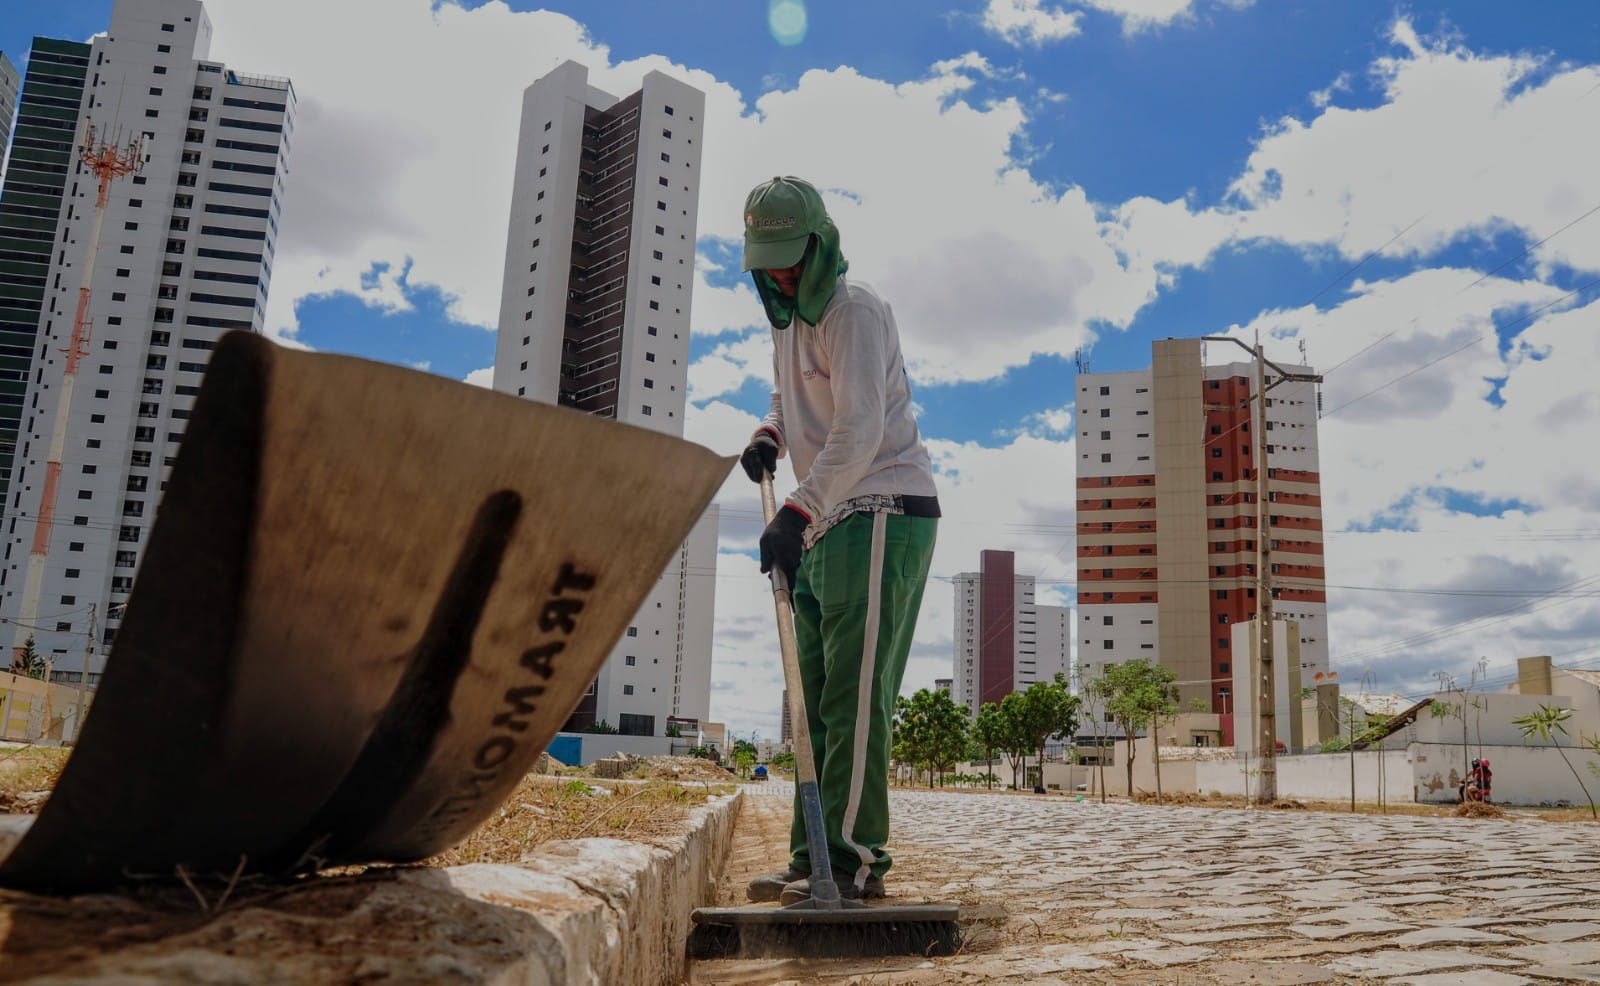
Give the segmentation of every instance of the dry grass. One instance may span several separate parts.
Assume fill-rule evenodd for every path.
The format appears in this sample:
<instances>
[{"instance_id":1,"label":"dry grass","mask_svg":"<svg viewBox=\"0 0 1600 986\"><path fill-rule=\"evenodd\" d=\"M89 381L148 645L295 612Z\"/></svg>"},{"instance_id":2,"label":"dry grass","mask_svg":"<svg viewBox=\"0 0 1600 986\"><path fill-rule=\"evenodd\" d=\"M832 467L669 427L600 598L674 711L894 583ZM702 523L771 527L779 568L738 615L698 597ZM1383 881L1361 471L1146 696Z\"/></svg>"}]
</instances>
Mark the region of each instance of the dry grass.
<instances>
[{"instance_id":1,"label":"dry grass","mask_svg":"<svg viewBox=\"0 0 1600 986\"><path fill-rule=\"evenodd\" d=\"M1490 803L1471 801L1457 805L1452 813L1455 817L1476 818L1489 818L1502 819L1507 817L1506 812L1498 806Z\"/></svg>"},{"instance_id":2,"label":"dry grass","mask_svg":"<svg viewBox=\"0 0 1600 986\"><path fill-rule=\"evenodd\" d=\"M427 860L427 865L450 866L474 863L513 863L538 844L549 841L586 837L605 837L652 843L680 834L685 814L712 796L732 791L732 785L683 784L660 780L608 787L605 782L574 778L548 778L530 774L485 824L455 848Z\"/></svg>"},{"instance_id":3,"label":"dry grass","mask_svg":"<svg viewBox=\"0 0 1600 986\"><path fill-rule=\"evenodd\" d=\"M52 789L70 753L68 749L56 747L24 746L0 751L0 812L36 812L43 799L37 796Z\"/></svg>"}]
</instances>

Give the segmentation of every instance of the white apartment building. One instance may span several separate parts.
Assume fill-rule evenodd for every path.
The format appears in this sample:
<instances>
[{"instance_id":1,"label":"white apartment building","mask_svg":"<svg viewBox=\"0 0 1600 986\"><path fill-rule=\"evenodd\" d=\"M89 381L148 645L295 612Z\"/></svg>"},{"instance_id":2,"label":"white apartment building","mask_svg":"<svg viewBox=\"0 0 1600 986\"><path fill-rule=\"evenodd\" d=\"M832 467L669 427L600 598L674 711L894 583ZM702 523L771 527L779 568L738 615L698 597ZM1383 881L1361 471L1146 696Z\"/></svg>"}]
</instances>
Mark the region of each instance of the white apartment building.
<instances>
[{"instance_id":1,"label":"white apartment building","mask_svg":"<svg viewBox=\"0 0 1600 986\"><path fill-rule=\"evenodd\" d=\"M640 90L620 99L590 86L586 67L567 61L525 90L506 253L494 379L494 389L674 435L683 433L705 94L658 71L645 74ZM705 720L708 716L718 512L714 505L697 525L646 601L567 726L575 729L602 719L625 734L663 736L668 718Z\"/></svg>"},{"instance_id":2,"label":"white apartment building","mask_svg":"<svg viewBox=\"0 0 1600 986\"><path fill-rule=\"evenodd\" d=\"M1145 657L1175 670L1184 702L1201 697L1218 713L1231 711L1235 663L1231 626L1254 617L1256 604L1256 437L1251 427L1255 369L1250 361L1207 365L1201 340L1166 340L1153 343L1153 365L1145 370L1078 375L1077 399L1078 658L1092 677L1107 665ZM1328 669L1328 645L1315 390L1310 383L1283 383L1271 390L1267 402L1269 510L1275 619L1297 623L1302 680Z\"/></svg>"},{"instance_id":3,"label":"white apartment building","mask_svg":"<svg viewBox=\"0 0 1600 986\"><path fill-rule=\"evenodd\" d=\"M976 716L983 703L999 703L1005 696L1037 682L1051 682L1055 675L1069 672L1072 623L1070 607L1038 606L1035 601L1035 576L1015 574L1013 552L984 550L980 557L980 572L962 572L954 577L954 661L953 698Z\"/></svg>"},{"instance_id":4,"label":"white apartment building","mask_svg":"<svg viewBox=\"0 0 1600 986\"><path fill-rule=\"evenodd\" d=\"M0 587L0 616L11 623L6 642L19 647L31 633L41 655L54 658L59 677L76 682L93 626L96 644L110 643L134 580L145 540L215 341L227 330L259 331L270 279L295 112L295 94L288 80L240 74L208 58L213 29L199 0L116 0L107 34L93 38L78 123L78 141L91 123L100 137L124 144L143 135L143 170L111 184L94 267L89 276L88 331L78 357L72 404L62 409L63 386L96 207L98 179L79 163L69 162L67 180L8 490ZM65 410L65 442L53 505L43 497L57 414ZM37 611L19 627L36 535L47 546L37 586ZM89 682L97 680L98 655Z\"/></svg>"}]
</instances>

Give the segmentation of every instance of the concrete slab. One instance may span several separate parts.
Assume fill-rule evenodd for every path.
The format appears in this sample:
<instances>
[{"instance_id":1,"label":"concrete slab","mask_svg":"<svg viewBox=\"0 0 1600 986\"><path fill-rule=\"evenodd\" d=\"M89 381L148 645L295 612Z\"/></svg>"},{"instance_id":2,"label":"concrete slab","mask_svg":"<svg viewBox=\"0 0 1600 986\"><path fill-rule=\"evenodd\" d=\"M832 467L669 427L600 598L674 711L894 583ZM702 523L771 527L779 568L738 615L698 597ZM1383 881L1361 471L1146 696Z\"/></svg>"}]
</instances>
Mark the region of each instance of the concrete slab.
<instances>
[{"instance_id":1,"label":"concrete slab","mask_svg":"<svg viewBox=\"0 0 1600 986\"><path fill-rule=\"evenodd\" d=\"M1327 967L1343 974L1364 978L1383 978L1422 973L1430 973L1459 969L1472 969L1495 966L1519 966L1521 962L1463 951L1452 950L1404 951L1390 949L1362 955L1351 955L1330 961Z\"/></svg>"}]
</instances>

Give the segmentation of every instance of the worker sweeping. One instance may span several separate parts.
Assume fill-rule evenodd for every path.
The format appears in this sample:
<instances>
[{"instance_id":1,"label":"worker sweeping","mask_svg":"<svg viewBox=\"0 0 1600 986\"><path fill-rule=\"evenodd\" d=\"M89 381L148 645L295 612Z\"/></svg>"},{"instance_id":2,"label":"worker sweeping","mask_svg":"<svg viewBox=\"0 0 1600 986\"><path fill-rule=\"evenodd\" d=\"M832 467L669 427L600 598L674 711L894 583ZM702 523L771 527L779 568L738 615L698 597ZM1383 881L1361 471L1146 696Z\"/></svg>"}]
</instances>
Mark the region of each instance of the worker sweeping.
<instances>
[{"instance_id":1,"label":"worker sweeping","mask_svg":"<svg viewBox=\"0 0 1600 986\"><path fill-rule=\"evenodd\" d=\"M838 233L815 187L799 178L779 177L757 186L746 199L743 268L751 273L771 324L774 349L774 387L770 410L740 461L755 482L774 471L779 457L789 457L798 485L760 537L761 572L778 569L792 590L796 642L831 864L842 898L882 898L889 857L888 767L893 715L930 564L940 512L929 457L920 438L893 312L868 285L849 279ZM809 897L811 864L801 808L797 797L787 869L750 882L750 900L791 903Z\"/></svg>"}]
</instances>

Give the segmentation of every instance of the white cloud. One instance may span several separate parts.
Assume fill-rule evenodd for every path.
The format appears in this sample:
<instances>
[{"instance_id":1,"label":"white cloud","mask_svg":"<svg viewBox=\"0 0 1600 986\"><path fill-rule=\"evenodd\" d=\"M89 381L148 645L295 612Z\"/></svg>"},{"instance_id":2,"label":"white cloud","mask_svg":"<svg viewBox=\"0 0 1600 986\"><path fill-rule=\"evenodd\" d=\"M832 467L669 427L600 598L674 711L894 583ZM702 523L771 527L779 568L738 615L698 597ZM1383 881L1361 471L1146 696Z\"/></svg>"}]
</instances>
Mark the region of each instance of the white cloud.
<instances>
[{"instance_id":1,"label":"white cloud","mask_svg":"<svg viewBox=\"0 0 1600 986\"><path fill-rule=\"evenodd\" d=\"M1122 20L1123 29L1126 34L1132 34L1165 26L1180 18L1192 16L1193 0L1080 0L1084 5L1116 16Z\"/></svg>"},{"instance_id":2,"label":"white cloud","mask_svg":"<svg viewBox=\"0 0 1600 986\"><path fill-rule=\"evenodd\" d=\"M492 366L471 371L465 377L463 382L476 386L492 389L494 368Z\"/></svg>"},{"instance_id":3,"label":"white cloud","mask_svg":"<svg viewBox=\"0 0 1600 986\"><path fill-rule=\"evenodd\" d=\"M1547 236L1600 201L1600 168L1596 168L1596 128L1574 124L1581 97L1600 82L1600 66L1552 66L1527 56L1477 54L1456 45L1423 42L1409 23L1401 19L1393 26L1392 39L1404 54L1380 59L1372 69L1386 96L1383 105L1361 111L1329 107L1309 122L1285 117L1260 140L1232 190L1241 205L1239 235L1301 245L1331 245L1350 258L1379 248L1416 219L1416 226L1383 251L1390 256L1427 257L1465 235L1491 235L1512 228L1535 240ZM1600 270L1600 224L1590 222L1562 234L1535 252L1537 262Z\"/></svg>"},{"instance_id":4,"label":"white cloud","mask_svg":"<svg viewBox=\"0 0 1600 986\"><path fill-rule=\"evenodd\" d=\"M1342 72L1326 88L1312 92L1309 97L1313 105L1320 109L1326 108L1331 102L1336 92L1349 92L1351 88L1350 82L1351 78L1349 72Z\"/></svg>"},{"instance_id":5,"label":"white cloud","mask_svg":"<svg viewBox=\"0 0 1600 986\"><path fill-rule=\"evenodd\" d=\"M1071 37L1081 32L1081 14L1046 6L1039 0L990 0L983 14L983 27L1013 45L1038 45Z\"/></svg>"}]
</instances>

